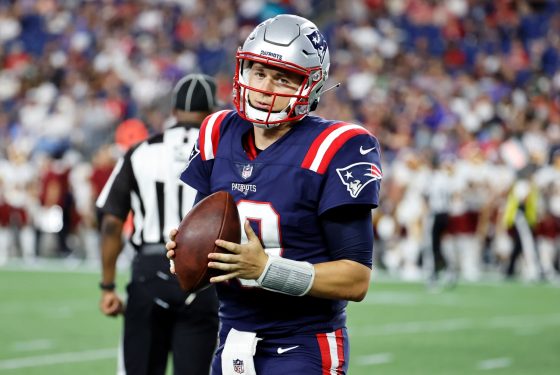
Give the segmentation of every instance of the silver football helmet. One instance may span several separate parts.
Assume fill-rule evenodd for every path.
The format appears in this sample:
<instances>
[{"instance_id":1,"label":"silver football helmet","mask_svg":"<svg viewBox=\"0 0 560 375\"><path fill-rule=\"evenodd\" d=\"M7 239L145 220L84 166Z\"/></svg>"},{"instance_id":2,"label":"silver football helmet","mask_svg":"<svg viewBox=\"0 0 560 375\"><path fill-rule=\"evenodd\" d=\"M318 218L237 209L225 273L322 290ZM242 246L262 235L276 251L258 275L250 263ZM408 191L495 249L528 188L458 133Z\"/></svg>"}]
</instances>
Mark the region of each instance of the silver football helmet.
<instances>
[{"instance_id":1,"label":"silver football helmet","mask_svg":"<svg viewBox=\"0 0 560 375\"><path fill-rule=\"evenodd\" d=\"M293 15L279 15L263 22L254 29L243 44L238 50L236 56L237 65L234 80L234 103L240 116L257 126L265 128L271 128L283 123L300 120L316 108L326 82L330 65L330 58L327 43L315 24L305 18ZM290 71L303 76L303 82L297 91L292 95L282 94L256 89L249 86L248 81L248 73L253 62L257 62ZM273 96L274 101L278 96L290 97L288 106L279 112L259 109L251 105L248 96L249 91L256 91Z\"/></svg>"}]
</instances>

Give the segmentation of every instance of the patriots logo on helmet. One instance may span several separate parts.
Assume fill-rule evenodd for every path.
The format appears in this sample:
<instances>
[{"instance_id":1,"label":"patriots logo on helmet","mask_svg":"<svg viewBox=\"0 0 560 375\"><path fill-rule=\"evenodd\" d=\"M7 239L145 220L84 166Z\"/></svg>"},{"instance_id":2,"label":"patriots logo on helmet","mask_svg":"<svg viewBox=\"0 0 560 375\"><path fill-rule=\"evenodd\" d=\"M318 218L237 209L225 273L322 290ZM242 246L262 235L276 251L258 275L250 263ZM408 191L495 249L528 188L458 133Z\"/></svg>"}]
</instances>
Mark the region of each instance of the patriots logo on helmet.
<instances>
[{"instance_id":1,"label":"patriots logo on helmet","mask_svg":"<svg viewBox=\"0 0 560 375\"><path fill-rule=\"evenodd\" d=\"M324 58L328 48L327 43L321 33L317 30L316 30L310 34L306 35L308 39L309 39L316 50L320 59L321 63L323 63Z\"/></svg>"},{"instance_id":2,"label":"patriots logo on helmet","mask_svg":"<svg viewBox=\"0 0 560 375\"><path fill-rule=\"evenodd\" d=\"M382 173L379 167L372 163L364 162L358 162L350 165L344 168L337 168L336 170L342 182L346 187L352 197L356 198L363 189L367 185L373 181L382 179Z\"/></svg>"}]
</instances>

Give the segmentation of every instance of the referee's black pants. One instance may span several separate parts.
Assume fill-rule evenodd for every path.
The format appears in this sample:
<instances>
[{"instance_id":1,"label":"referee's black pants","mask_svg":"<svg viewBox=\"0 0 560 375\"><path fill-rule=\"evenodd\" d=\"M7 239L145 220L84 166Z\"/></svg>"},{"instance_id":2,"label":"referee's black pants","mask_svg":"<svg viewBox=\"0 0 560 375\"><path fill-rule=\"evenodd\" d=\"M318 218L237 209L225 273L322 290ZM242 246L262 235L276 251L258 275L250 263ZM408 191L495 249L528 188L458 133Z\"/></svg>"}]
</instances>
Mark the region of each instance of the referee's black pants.
<instances>
[{"instance_id":1,"label":"referee's black pants","mask_svg":"<svg viewBox=\"0 0 560 375\"><path fill-rule=\"evenodd\" d=\"M188 295L180 289L174 275L169 274L169 264L162 251L162 255L137 255L133 261L131 281L127 287L128 299L125 313L123 349L125 373L129 375L164 375L170 351L173 355L173 367L175 375L208 375L217 340L218 323L217 308L217 297L213 287L200 292L188 306L185 302Z\"/></svg>"},{"instance_id":2,"label":"referee's black pants","mask_svg":"<svg viewBox=\"0 0 560 375\"><path fill-rule=\"evenodd\" d=\"M442 253L442 242L443 236L448 227L449 223L449 214L445 212L437 213L433 216L433 222L431 232L431 239L433 258L434 263L432 277L434 280L437 279L438 274L440 270L446 268L447 263Z\"/></svg>"}]
</instances>

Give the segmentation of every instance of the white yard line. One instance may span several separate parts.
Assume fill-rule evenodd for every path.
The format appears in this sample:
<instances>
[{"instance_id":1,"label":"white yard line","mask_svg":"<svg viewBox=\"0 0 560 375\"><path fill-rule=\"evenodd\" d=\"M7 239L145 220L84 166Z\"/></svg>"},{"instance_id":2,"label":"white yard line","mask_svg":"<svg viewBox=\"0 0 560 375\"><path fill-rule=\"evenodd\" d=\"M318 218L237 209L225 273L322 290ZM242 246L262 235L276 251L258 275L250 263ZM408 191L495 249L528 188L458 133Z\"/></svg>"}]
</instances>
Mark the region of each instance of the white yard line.
<instances>
[{"instance_id":1,"label":"white yard line","mask_svg":"<svg viewBox=\"0 0 560 375\"><path fill-rule=\"evenodd\" d=\"M91 298L75 299L47 299L46 297L43 299L23 300L7 303L0 304L0 315L19 315L31 311L43 310L42 314L49 317L53 316L55 317L59 314L72 314L83 311L91 311L95 306Z\"/></svg>"},{"instance_id":2,"label":"white yard line","mask_svg":"<svg viewBox=\"0 0 560 375\"><path fill-rule=\"evenodd\" d=\"M426 295L422 293L380 291L368 294L362 304L375 305L392 305L415 306L422 304L434 305L453 306L465 305L468 303L462 299L461 296L454 294L438 295L437 298L426 298Z\"/></svg>"},{"instance_id":3,"label":"white yard line","mask_svg":"<svg viewBox=\"0 0 560 375\"><path fill-rule=\"evenodd\" d=\"M442 332L455 331L469 329L473 326L473 322L468 319L451 319L453 320L431 321L415 321L392 323L375 326L351 327L351 335L368 336L379 336L399 334L412 334L430 332Z\"/></svg>"},{"instance_id":4,"label":"white yard line","mask_svg":"<svg viewBox=\"0 0 560 375\"><path fill-rule=\"evenodd\" d=\"M91 273L99 273L99 261L77 261L69 262L68 260L50 259L39 259L34 262L35 263L27 264L18 261L14 261L9 264L0 267L0 270L4 272L37 272L60 273L74 273L78 274Z\"/></svg>"},{"instance_id":5,"label":"white yard line","mask_svg":"<svg viewBox=\"0 0 560 375\"><path fill-rule=\"evenodd\" d=\"M547 314L545 315L529 315L509 316L495 317L491 318L488 322L489 326L499 328L504 328L520 326L527 326L534 327L532 326L555 325L560 325L560 314Z\"/></svg>"},{"instance_id":6,"label":"white yard line","mask_svg":"<svg viewBox=\"0 0 560 375\"><path fill-rule=\"evenodd\" d=\"M357 357L356 362L358 366L368 366L389 363L393 361L393 353L378 353L376 354L366 355Z\"/></svg>"},{"instance_id":7,"label":"white yard line","mask_svg":"<svg viewBox=\"0 0 560 375\"><path fill-rule=\"evenodd\" d=\"M57 354L46 355L0 360L0 371L5 370L10 370L30 367L34 367L50 365L63 364L100 360L114 358L117 356L117 348L105 348L107 349L89 350L78 352L57 353Z\"/></svg>"},{"instance_id":8,"label":"white yard line","mask_svg":"<svg viewBox=\"0 0 560 375\"><path fill-rule=\"evenodd\" d=\"M538 328L549 326L560 326L560 314L545 314L541 315L531 315L509 316L493 317L485 319L462 318L432 321L408 321L377 325L371 325L350 327L350 334L354 336L379 336L399 334L411 334L424 333L445 332L466 330L475 328L486 329L513 329L517 332L521 329L532 329L538 332Z\"/></svg>"},{"instance_id":9,"label":"white yard line","mask_svg":"<svg viewBox=\"0 0 560 375\"><path fill-rule=\"evenodd\" d=\"M513 362L511 358L504 357L502 358L496 358L483 360L478 363L477 368L477 369L482 370L492 370L494 369L510 367L511 366Z\"/></svg>"},{"instance_id":10,"label":"white yard line","mask_svg":"<svg viewBox=\"0 0 560 375\"><path fill-rule=\"evenodd\" d=\"M54 347L54 342L49 339L33 339L35 340L14 342L12 345L13 350L22 352L23 351L33 351L50 349Z\"/></svg>"}]
</instances>

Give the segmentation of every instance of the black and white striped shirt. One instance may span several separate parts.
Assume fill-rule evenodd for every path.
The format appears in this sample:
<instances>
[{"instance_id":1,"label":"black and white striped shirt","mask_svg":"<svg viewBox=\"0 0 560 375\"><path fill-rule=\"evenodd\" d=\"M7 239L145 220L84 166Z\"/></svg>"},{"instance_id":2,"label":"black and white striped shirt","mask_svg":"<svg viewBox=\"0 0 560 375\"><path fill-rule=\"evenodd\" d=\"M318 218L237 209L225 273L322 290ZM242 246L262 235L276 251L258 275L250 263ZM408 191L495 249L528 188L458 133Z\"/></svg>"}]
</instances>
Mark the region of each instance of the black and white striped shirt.
<instances>
[{"instance_id":1,"label":"black and white striped shirt","mask_svg":"<svg viewBox=\"0 0 560 375\"><path fill-rule=\"evenodd\" d=\"M187 164L190 152L197 140L199 129L195 127L176 125L162 133L155 135L133 147L122 157L118 161L96 202L96 206L104 213L113 215L125 220L128 214L132 209L134 228L130 241L135 248L150 244L165 244L171 229L177 228L180 222L192 206L197 192L180 181L179 176Z\"/></svg>"}]
</instances>

